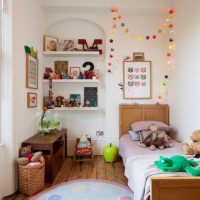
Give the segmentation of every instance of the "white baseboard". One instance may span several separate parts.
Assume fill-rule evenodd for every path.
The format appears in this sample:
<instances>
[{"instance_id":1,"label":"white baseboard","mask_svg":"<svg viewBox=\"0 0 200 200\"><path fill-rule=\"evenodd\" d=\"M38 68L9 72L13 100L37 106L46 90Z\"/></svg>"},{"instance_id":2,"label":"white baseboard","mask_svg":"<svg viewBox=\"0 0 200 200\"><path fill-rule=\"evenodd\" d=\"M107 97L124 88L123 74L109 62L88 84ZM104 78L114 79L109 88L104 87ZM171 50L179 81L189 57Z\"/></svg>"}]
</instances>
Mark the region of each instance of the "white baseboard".
<instances>
[{"instance_id":1,"label":"white baseboard","mask_svg":"<svg viewBox=\"0 0 200 200\"><path fill-rule=\"evenodd\" d=\"M108 140L110 141L105 140L107 141L103 140L97 140L96 143L93 139L92 141L92 144L94 144L94 148L93 146L94 151L94 155L103 155L103 150L104 146L110 143L112 143L112 144L117 146L119 145L119 141L113 140L114 141ZM70 156L74 155L75 145L75 139L69 139L67 142L67 152L68 156Z\"/></svg>"}]
</instances>

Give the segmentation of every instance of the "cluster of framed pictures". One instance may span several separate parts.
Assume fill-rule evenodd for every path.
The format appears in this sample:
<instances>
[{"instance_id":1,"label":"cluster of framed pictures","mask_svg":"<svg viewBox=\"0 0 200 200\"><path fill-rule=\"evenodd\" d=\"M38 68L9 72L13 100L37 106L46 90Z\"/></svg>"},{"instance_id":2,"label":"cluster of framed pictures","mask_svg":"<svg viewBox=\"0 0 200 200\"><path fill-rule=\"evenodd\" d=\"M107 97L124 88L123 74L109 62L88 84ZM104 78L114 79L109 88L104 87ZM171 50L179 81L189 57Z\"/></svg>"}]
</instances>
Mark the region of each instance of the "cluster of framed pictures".
<instances>
[{"instance_id":1,"label":"cluster of framed pictures","mask_svg":"<svg viewBox=\"0 0 200 200\"><path fill-rule=\"evenodd\" d=\"M44 36L44 45L43 50L46 51L73 51L78 50L75 47L75 40L71 39L59 39L56 37L48 36Z\"/></svg>"},{"instance_id":2,"label":"cluster of framed pictures","mask_svg":"<svg viewBox=\"0 0 200 200\"><path fill-rule=\"evenodd\" d=\"M38 59L34 57L29 54L26 54L26 88L34 89L38 89ZM33 93L29 92L27 94L27 107L37 107L37 93Z\"/></svg>"}]
</instances>

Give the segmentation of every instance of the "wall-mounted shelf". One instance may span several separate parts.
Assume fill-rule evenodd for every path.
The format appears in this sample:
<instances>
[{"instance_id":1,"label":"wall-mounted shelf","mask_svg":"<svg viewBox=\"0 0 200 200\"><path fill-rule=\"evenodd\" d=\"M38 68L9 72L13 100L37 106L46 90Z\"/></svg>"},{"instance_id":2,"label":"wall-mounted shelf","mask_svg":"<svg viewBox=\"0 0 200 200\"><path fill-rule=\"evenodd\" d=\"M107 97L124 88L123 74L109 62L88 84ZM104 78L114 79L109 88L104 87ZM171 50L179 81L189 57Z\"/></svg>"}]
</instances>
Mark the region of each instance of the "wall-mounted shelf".
<instances>
[{"instance_id":1,"label":"wall-mounted shelf","mask_svg":"<svg viewBox=\"0 0 200 200\"><path fill-rule=\"evenodd\" d=\"M95 111L99 110L99 107L55 107L54 109L50 109L48 110L57 111Z\"/></svg>"},{"instance_id":2,"label":"wall-mounted shelf","mask_svg":"<svg viewBox=\"0 0 200 200\"><path fill-rule=\"evenodd\" d=\"M100 51L43 51L43 55L48 56L95 56L102 55L98 52Z\"/></svg>"},{"instance_id":3,"label":"wall-mounted shelf","mask_svg":"<svg viewBox=\"0 0 200 200\"><path fill-rule=\"evenodd\" d=\"M98 83L101 81L98 79L53 79L52 82L55 83ZM50 81L48 80L43 80L43 83L47 83Z\"/></svg>"}]
</instances>

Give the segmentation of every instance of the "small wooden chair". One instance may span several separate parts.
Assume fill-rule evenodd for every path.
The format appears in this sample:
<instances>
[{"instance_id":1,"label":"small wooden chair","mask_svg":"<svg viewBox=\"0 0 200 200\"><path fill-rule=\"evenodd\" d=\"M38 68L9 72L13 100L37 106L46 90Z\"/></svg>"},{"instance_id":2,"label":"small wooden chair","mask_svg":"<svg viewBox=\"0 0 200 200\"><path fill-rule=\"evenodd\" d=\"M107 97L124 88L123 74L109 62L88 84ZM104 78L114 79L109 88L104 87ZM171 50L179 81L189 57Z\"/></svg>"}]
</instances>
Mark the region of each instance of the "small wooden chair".
<instances>
[{"instance_id":1,"label":"small wooden chair","mask_svg":"<svg viewBox=\"0 0 200 200\"><path fill-rule=\"evenodd\" d=\"M80 138L76 138L76 142L74 156L74 164L75 166L76 162L91 162L92 167L93 165L93 150L91 153L85 154L76 154L77 146L80 140ZM91 138L88 138L88 139L91 144Z\"/></svg>"}]
</instances>

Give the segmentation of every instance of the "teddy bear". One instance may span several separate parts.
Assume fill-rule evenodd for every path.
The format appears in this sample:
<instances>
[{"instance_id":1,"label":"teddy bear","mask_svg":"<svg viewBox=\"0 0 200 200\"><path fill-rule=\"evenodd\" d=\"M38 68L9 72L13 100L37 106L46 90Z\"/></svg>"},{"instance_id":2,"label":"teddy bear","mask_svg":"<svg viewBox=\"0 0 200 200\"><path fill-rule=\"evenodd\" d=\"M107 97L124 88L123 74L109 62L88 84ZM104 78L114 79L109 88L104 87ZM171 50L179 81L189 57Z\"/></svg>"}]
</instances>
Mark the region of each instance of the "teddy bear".
<instances>
[{"instance_id":1,"label":"teddy bear","mask_svg":"<svg viewBox=\"0 0 200 200\"><path fill-rule=\"evenodd\" d=\"M35 162L39 161L42 156L42 152L40 151L33 153L32 153L31 149L31 145L26 145L28 146L24 146L19 149L19 158L17 160L18 164L21 165L26 165L30 162Z\"/></svg>"},{"instance_id":2,"label":"teddy bear","mask_svg":"<svg viewBox=\"0 0 200 200\"><path fill-rule=\"evenodd\" d=\"M158 128L156 124L151 124L150 126L149 124L148 130L149 128L148 135L146 135L144 140L138 144L140 147L146 148L147 146L151 146L153 140L154 141L157 137L157 136L159 133Z\"/></svg>"},{"instance_id":3,"label":"teddy bear","mask_svg":"<svg viewBox=\"0 0 200 200\"><path fill-rule=\"evenodd\" d=\"M171 138L167 135L165 131L157 131L159 132L154 132L152 135L151 140L152 140L150 148L150 150L156 150L154 149L159 148L161 150L166 149L164 148L169 148L173 146L171 142L170 143Z\"/></svg>"},{"instance_id":4,"label":"teddy bear","mask_svg":"<svg viewBox=\"0 0 200 200\"><path fill-rule=\"evenodd\" d=\"M184 154L188 155L192 155L195 154L200 153L200 130L195 130L190 137L190 138L192 141L192 143L190 145L186 143L182 143L182 147Z\"/></svg>"},{"instance_id":5,"label":"teddy bear","mask_svg":"<svg viewBox=\"0 0 200 200\"><path fill-rule=\"evenodd\" d=\"M144 148L148 146L150 146L150 150L155 150L157 148L162 149L172 147L172 143L170 141L171 138L164 132L166 131L158 130L158 126L155 124L151 124L149 127L150 132L143 142L138 144L140 145L139 146Z\"/></svg>"}]
</instances>

